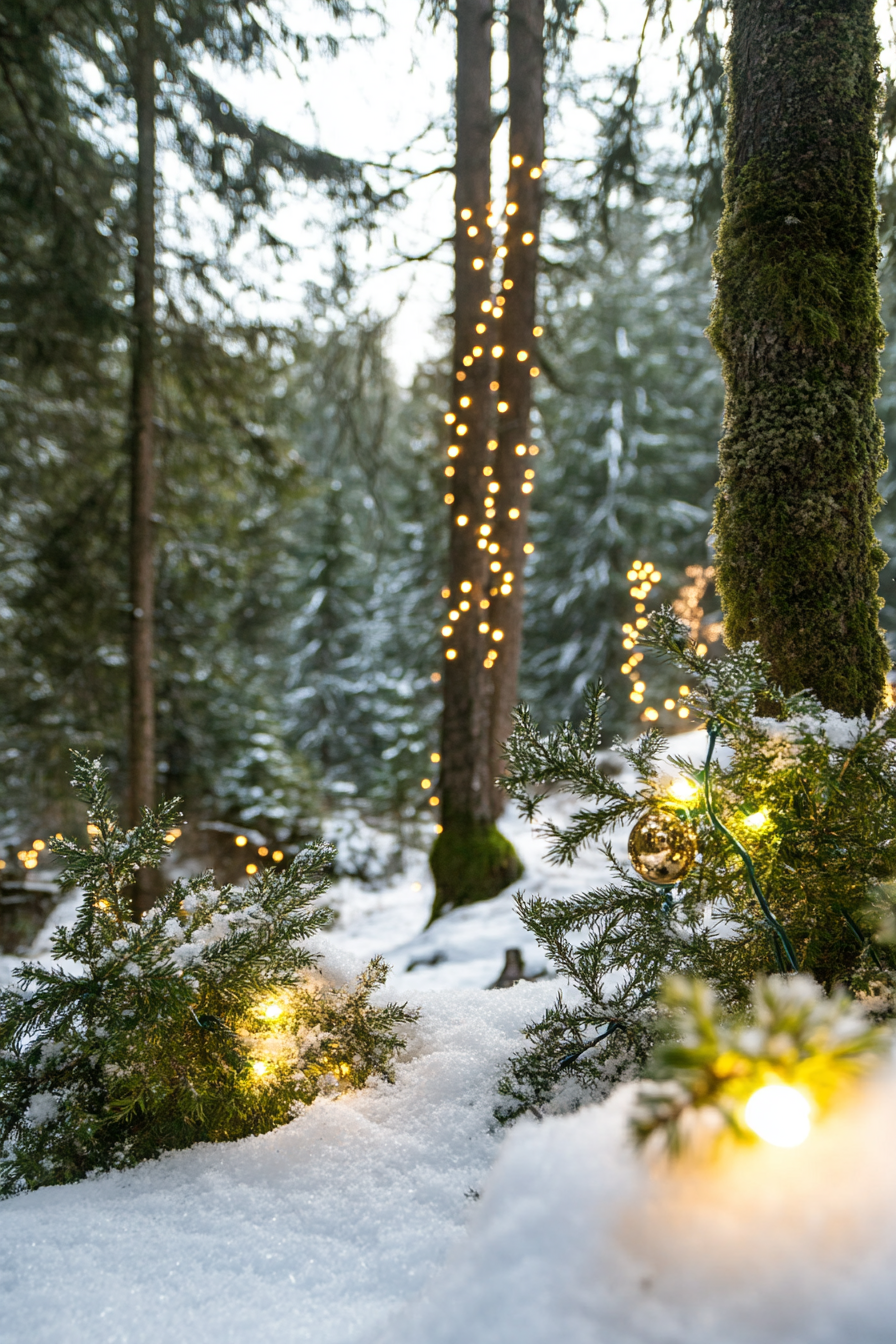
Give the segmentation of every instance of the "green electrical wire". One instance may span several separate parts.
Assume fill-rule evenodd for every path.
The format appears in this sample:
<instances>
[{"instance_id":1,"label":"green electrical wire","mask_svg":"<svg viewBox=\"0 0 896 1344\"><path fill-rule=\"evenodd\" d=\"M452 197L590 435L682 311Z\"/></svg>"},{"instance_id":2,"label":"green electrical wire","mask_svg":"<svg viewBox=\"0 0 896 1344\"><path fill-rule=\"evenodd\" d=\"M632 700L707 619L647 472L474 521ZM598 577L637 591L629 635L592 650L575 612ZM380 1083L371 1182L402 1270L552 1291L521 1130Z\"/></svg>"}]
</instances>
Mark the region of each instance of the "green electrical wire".
<instances>
[{"instance_id":1,"label":"green electrical wire","mask_svg":"<svg viewBox=\"0 0 896 1344\"><path fill-rule=\"evenodd\" d=\"M749 854L718 817L713 807L711 791L710 766L719 730L714 721L710 720L707 727L709 741L704 771L704 796L707 812L715 829L728 839L743 863L749 883L758 901L773 938L775 954L779 970L786 972L780 953L779 941L792 971L798 972L799 968L794 947L786 931L773 914L760 884Z\"/></svg>"}]
</instances>

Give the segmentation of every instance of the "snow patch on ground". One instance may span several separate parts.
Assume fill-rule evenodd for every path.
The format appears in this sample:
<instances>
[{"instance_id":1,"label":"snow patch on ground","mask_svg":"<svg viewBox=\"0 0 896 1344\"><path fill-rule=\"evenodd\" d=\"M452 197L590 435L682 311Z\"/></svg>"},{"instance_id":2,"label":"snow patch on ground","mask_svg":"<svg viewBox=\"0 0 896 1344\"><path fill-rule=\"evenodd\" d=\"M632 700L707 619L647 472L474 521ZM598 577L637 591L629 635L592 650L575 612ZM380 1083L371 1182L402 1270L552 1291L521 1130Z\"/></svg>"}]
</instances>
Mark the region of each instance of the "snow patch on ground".
<instances>
[{"instance_id":1,"label":"snow patch on ground","mask_svg":"<svg viewBox=\"0 0 896 1344\"><path fill-rule=\"evenodd\" d=\"M492 1121L496 1081L524 1023L542 1013L554 988L539 982L501 991L461 989L415 995L423 1013L393 1086L382 1084L340 1098L319 1100L292 1123L271 1133L232 1144L203 1145L123 1173L110 1173L76 1185L45 1189L0 1203L0 1331L6 1344L239 1344L262 1339L338 1344L369 1339L438 1270L463 1230L502 1137Z\"/></svg>"},{"instance_id":2,"label":"snow patch on ground","mask_svg":"<svg viewBox=\"0 0 896 1344\"><path fill-rule=\"evenodd\" d=\"M635 1087L620 1088L603 1106L590 1106L571 1116L519 1122L502 1147L467 1235L417 1303L392 1322L377 1344L608 1344L845 1344L892 1344L896 1311L896 1160L892 1140L896 1111L896 1072L891 1065L852 1106L816 1127L802 1148L742 1148L717 1167L654 1168L633 1150L626 1129Z\"/></svg>"}]
</instances>

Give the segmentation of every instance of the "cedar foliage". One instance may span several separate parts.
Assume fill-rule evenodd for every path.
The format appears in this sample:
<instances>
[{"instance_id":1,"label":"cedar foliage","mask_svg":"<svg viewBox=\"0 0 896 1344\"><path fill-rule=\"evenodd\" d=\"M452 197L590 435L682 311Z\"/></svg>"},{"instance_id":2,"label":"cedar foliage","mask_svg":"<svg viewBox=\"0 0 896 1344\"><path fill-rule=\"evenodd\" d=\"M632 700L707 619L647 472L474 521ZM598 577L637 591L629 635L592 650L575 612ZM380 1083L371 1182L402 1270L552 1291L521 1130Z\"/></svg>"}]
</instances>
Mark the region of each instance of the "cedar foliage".
<instances>
[{"instance_id":1,"label":"cedar foliage","mask_svg":"<svg viewBox=\"0 0 896 1344\"><path fill-rule=\"evenodd\" d=\"M714 825L704 799L705 770L671 754L662 733L652 728L628 745L617 738L610 753L635 774L633 791L611 773L600 750L607 698L599 688L589 692L584 719L541 736L526 709L520 709L508 749L507 789L529 819L536 817L548 786L560 786L587 802L565 825L543 824L553 860L568 863L587 843L600 844L612 875L607 885L563 900L519 899L520 916L576 993L568 999L562 993L543 1019L525 1030L530 1045L513 1059L501 1086L505 1119L562 1094L564 1079L587 1091L604 1091L619 1077L643 1067L657 1031L656 995L669 974L701 978L711 986L725 1012L744 1010L755 978L788 968L785 941L764 917L733 845ZM715 813L749 854L774 917L795 951L796 966L828 990L839 983L887 1008L896 982L892 952L873 938L887 908L886 885L896 871L896 708L869 721L828 712L810 691L785 696L754 642L721 660L701 659L671 611L662 611L646 641L697 682L686 703L717 729L723 744L708 768ZM674 811L697 832L698 860L674 888L643 881L609 841L614 826L628 831L646 810ZM686 807L668 792L675 774L694 782L694 800ZM770 702L778 707L779 718L762 717ZM759 827L745 821L762 815Z\"/></svg>"},{"instance_id":2,"label":"cedar foliage","mask_svg":"<svg viewBox=\"0 0 896 1344\"><path fill-rule=\"evenodd\" d=\"M127 832L119 828L100 763L75 754L75 785L87 808L92 838L86 848L66 838L52 845L65 862L64 882L84 889L75 925L57 930L53 940L54 966L27 962L15 972L15 985L0 994L0 1194L79 1179L92 1171L119 1168L201 1141L224 1141L273 1129L323 1093L363 1086L373 1074L393 1082L393 1058L405 1043L400 1033L417 1015L397 1004L374 1006L370 997L384 982L388 968L375 958L353 986L333 984L318 969L307 939L327 925L331 914L321 903L333 848L313 843L282 871L266 870L244 887L215 888L211 874L173 883L139 923L132 922L130 888L136 868L158 866L170 843L169 828L179 820L177 800L165 801Z\"/></svg>"}]
</instances>

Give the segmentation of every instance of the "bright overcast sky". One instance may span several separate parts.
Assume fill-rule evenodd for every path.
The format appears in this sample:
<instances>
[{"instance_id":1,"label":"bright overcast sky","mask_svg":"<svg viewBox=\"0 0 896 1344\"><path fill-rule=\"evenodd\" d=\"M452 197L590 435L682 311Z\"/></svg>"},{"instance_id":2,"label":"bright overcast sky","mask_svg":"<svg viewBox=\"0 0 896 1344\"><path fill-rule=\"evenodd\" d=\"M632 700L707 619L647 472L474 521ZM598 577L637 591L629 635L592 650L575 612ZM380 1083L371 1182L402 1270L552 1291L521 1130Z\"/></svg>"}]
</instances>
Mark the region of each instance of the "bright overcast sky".
<instances>
[{"instance_id":1,"label":"bright overcast sky","mask_svg":"<svg viewBox=\"0 0 896 1344\"><path fill-rule=\"evenodd\" d=\"M420 0L381 0L389 24L385 34L370 20L367 42L345 41L336 59L313 56L298 76L282 61L278 72L229 74L220 82L238 106L298 140L347 157L380 163L397 154L402 165L419 173L451 165L451 92L454 52L453 20L445 16L436 32L420 14ZM436 260L401 264L399 256L424 254L453 229L453 181L449 172L410 185L407 206L384 217L369 246L359 237L353 242L352 259L361 280L359 299L380 313L393 315L391 351L399 378L407 382L419 361L441 351L436 322L451 306L450 248L443 248ZM280 303L280 318L301 312L302 284L309 279L325 279L332 252L328 243L327 210L315 193L291 191L274 220L277 231L300 248L300 260L281 273L263 276ZM576 72L593 80L632 59L644 7L629 0L607 0L607 18L598 0L584 0L572 62ZM559 160L593 154L594 121L549 90L548 175L562 171ZM676 35L660 49L654 36L643 82L651 101L666 101L675 78L677 40L696 11L696 0L675 0ZM283 0L294 27L306 33L323 32L331 26L325 9L306 0ZM507 141L499 135L494 146L495 186L498 197ZM495 88L503 82L506 68L502 52L497 52L493 69Z\"/></svg>"}]
</instances>

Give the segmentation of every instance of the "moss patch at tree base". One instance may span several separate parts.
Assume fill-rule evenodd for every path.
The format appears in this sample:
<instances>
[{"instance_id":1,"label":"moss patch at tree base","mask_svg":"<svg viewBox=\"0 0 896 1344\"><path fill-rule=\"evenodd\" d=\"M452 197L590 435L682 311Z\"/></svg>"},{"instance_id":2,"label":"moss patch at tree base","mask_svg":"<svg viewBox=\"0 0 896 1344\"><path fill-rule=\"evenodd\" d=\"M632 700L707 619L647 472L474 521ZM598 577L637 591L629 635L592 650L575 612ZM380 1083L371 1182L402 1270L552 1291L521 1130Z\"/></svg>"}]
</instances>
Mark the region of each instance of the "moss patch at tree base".
<instances>
[{"instance_id":1,"label":"moss patch at tree base","mask_svg":"<svg viewBox=\"0 0 896 1344\"><path fill-rule=\"evenodd\" d=\"M511 842L502 835L494 823L467 820L446 822L443 831L436 839L431 850L430 861L436 888L430 923L456 906L467 905L492 898L522 875L523 867Z\"/></svg>"}]
</instances>

